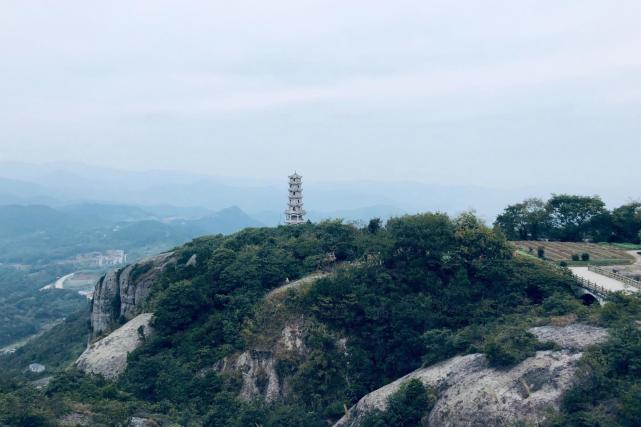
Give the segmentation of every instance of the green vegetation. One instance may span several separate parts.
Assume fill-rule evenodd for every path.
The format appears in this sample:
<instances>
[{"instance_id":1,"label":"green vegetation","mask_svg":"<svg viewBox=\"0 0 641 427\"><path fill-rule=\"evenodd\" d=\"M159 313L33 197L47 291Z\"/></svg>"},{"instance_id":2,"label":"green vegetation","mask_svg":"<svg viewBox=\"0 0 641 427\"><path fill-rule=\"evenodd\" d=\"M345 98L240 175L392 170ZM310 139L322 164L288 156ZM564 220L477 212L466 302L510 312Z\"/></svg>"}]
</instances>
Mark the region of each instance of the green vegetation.
<instances>
[{"instance_id":1,"label":"green vegetation","mask_svg":"<svg viewBox=\"0 0 641 427\"><path fill-rule=\"evenodd\" d=\"M38 418L44 424L80 408L91 414L94 424L123 423L132 415L170 420L188 426L324 426L342 417L344 410L367 393L420 367L460 354L487 351L491 362L501 368L517 363L543 347L526 332L529 326L548 322L551 317L570 314L582 320L618 325L632 308L622 308L629 300L614 301L613 305L584 307L572 294L573 278L567 273L531 257L512 257L512 248L501 234L487 228L469 213L452 219L442 214L426 214L392 219L385 225L375 220L363 228L334 221L290 227L248 229L233 235L202 237L178 249L179 262L166 270L152 289L147 308L155 313L155 334L130 356L126 372L115 384L80 375L72 369L58 373L43 394L11 382L0 387L0 425L15 416ZM238 398L241 382L239 375L218 373L214 366L223 358L248 349L261 339L268 341L267 330L279 335L279 323L289 319L304 319L306 355L277 359L276 370L288 380L288 399L269 404L258 401L245 402ZM425 412L433 404L434 393L415 381L407 383L390 401L388 411L369 416L366 426L419 425ZM264 296L274 288L324 267L334 258L344 267L298 292L291 291L266 301ZM26 396L18 409L14 398L19 393L41 397L37 405ZM185 266L194 253L198 261L195 265ZM72 359L72 352L50 360Z\"/></svg>"},{"instance_id":2,"label":"green vegetation","mask_svg":"<svg viewBox=\"0 0 641 427\"><path fill-rule=\"evenodd\" d=\"M590 197L562 194L552 196L547 202L537 199L529 199L517 204L508 206L501 215L497 217L495 224L510 240L534 240L547 239L561 241L578 242L586 240L597 242L620 242L637 244L641 243L641 203L635 202L621 206L611 211L607 210L602 200L597 196Z\"/></svg>"},{"instance_id":3,"label":"green vegetation","mask_svg":"<svg viewBox=\"0 0 641 427\"><path fill-rule=\"evenodd\" d=\"M54 209L44 206L0 206L0 348L18 343L50 326L54 322L86 306L86 299L72 290L38 290L62 276L84 267L75 260L78 255L111 249L125 249L131 261L143 255L160 252L207 232L231 232L248 225L257 224L237 208L230 208L204 218L167 224L154 219L152 214L135 207L103 204L83 204Z\"/></svg>"},{"instance_id":4,"label":"green vegetation","mask_svg":"<svg viewBox=\"0 0 641 427\"><path fill-rule=\"evenodd\" d=\"M530 357L534 356L536 351L550 348L549 346L538 342L536 337L521 328L505 327L498 333L489 337L486 341L483 350L492 366L501 367L512 366Z\"/></svg>"},{"instance_id":5,"label":"green vegetation","mask_svg":"<svg viewBox=\"0 0 641 427\"><path fill-rule=\"evenodd\" d=\"M66 367L69 361L78 357L86 347L89 334L89 314L86 304L83 309L69 316L46 333L32 339L25 345L16 350L13 354L0 357L0 369L3 373L3 378L20 378L29 364L34 363L39 363L45 366L46 370L44 374L27 374L27 379L36 379L40 377L50 375Z\"/></svg>"},{"instance_id":6,"label":"green vegetation","mask_svg":"<svg viewBox=\"0 0 641 427\"><path fill-rule=\"evenodd\" d=\"M641 317L641 297L619 295L605 307L601 313L602 321L610 326L610 337L607 343L588 352L582 358L578 375L579 383L567 393L564 399L561 413L548 424L552 426L620 426L633 427L638 426L641 419L641 400L639 396L641 392L641 331L637 323Z\"/></svg>"},{"instance_id":7,"label":"green vegetation","mask_svg":"<svg viewBox=\"0 0 641 427\"><path fill-rule=\"evenodd\" d=\"M75 292L57 289L37 291L55 277L46 271L30 274L11 268L0 268L0 347L6 346L28 336L35 334L47 325L83 307L87 307L87 300Z\"/></svg>"},{"instance_id":8,"label":"green vegetation","mask_svg":"<svg viewBox=\"0 0 641 427\"><path fill-rule=\"evenodd\" d=\"M394 427L398 426L411 427L420 427L425 425L422 421L423 416L433 407L435 396L434 392L425 388L419 380L413 379L402 385L400 389L389 398L386 411L374 411L366 416L360 424L360 427Z\"/></svg>"},{"instance_id":9,"label":"green vegetation","mask_svg":"<svg viewBox=\"0 0 641 427\"><path fill-rule=\"evenodd\" d=\"M603 245L609 245L620 249L627 250L641 250L641 244L627 243L618 243L614 242L616 243L608 243L610 244L603 243Z\"/></svg>"},{"instance_id":10,"label":"green vegetation","mask_svg":"<svg viewBox=\"0 0 641 427\"><path fill-rule=\"evenodd\" d=\"M136 207L101 204L86 204L56 209L45 206L0 206L0 262L34 265L46 265L52 261L72 258L80 254L111 249L124 249L129 253L130 259L162 251L206 233L230 233L245 227L259 224L237 208L226 209L211 216L193 220L184 220L167 223L160 220Z\"/></svg>"}]
</instances>

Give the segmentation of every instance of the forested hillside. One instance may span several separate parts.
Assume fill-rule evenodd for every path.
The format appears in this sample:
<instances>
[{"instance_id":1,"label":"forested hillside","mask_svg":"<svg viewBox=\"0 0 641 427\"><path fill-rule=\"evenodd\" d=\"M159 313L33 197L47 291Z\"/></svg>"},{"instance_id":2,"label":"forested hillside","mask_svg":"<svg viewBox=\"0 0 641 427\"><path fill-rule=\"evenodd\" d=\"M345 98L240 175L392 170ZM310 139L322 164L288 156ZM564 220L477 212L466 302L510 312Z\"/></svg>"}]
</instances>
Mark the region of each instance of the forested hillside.
<instances>
[{"instance_id":1,"label":"forested hillside","mask_svg":"<svg viewBox=\"0 0 641 427\"><path fill-rule=\"evenodd\" d=\"M27 273L10 268L0 267L0 348L4 347L19 339L36 333L44 326L67 315L87 306L86 298L73 291L60 289L39 291L51 277L50 272Z\"/></svg>"},{"instance_id":2,"label":"forested hillside","mask_svg":"<svg viewBox=\"0 0 641 427\"><path fill-rule=\"evenodd\" d=\"M202 237L175 250L176 262L169 264L155 282L143 310L154 313L153 335L143 337L143 345L130 355L126 372L114 382L81 374L69 364L57 372L47 388L39 392L22 383L19 375L5 380L0 389L0 425L55 425L72 418L86 425L127 425L133 416L153 420L160 425L209 426L327 426L335 422L364 395L416 369L461 354L486 353L491 366L505 370L551 345L539 342L527 331L531 326L576 321L612 327L612 339L586 359L578 386L569 394L558 415L548 420L559 425L633 425L639 406L632 397L640 384L635 362L641 355L638 329L629 327L639 316L639 300L622 296L605 306L584 306L574 297L572 276L537 260L517 257L503 235L482 225L471 213L454 219L440 213L394 218L384 225L376 219L363 228L335 221L289 227L247 229L231 236ZM412 383L403 387L390 408L393 414L376 414L366 422L377 426L420 425L437 392ZM267 295L272 290L318 270L331 273L301 287ZM261 363L265 370L252 370L252 392L246 393L246 379L237 368L241 359ZM52 350L43 343L42 348L28 348L32 357L43 357ZM291 332L285 351L278 348L285 330ZM24 362L24 351L12 357Z\"/></svg>"}]
</instances>

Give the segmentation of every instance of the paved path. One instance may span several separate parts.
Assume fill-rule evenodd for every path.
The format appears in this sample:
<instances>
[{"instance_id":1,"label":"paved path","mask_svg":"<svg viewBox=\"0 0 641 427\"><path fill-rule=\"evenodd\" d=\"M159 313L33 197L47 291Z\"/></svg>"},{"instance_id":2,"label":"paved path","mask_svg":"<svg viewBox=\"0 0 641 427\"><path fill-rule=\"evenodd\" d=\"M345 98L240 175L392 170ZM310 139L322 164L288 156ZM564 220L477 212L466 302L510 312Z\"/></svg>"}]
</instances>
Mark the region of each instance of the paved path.
<instances>
[{"instance_id":1,"label":"paved path","mask_svg":"<svg viewBox=\"0 0 641 427\"><path fill-rule=\"evenodd\" d=\"M60 278L55 282L54 288L59 289L63 289L64 284L67 279L69 279L75 275L75 273L71 273Z\"/></svg>"},{"instance_id":2,"label":"paved path","mask_svg":"<svg viewBox=\"0 0 641 427\"><path fill-rule=\"evenodd\" d=\"M588 270L588 267L570 267L570 269L574 275L581 277L602 287L609 291L613 292L622 291L637 291L637 289L631 286L626 286L621 282L617 280L611 278Z\"/></svg>"}]
</instances>

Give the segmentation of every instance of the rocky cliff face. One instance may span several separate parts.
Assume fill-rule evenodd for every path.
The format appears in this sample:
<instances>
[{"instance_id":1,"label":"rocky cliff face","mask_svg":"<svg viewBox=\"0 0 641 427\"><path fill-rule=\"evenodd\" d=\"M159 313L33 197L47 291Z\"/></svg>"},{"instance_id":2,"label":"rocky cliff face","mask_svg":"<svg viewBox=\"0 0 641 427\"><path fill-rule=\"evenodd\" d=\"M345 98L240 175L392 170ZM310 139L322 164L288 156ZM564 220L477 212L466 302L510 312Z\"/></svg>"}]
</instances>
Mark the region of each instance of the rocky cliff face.
<instances>
[{"instance_id":1,"label":"rocky cliff face","mask_svg":"<svg viewBox=\"0 0 641 427\"><path fill-rule=\"evenodd\" d=\"M366 414L376 409L385 410L390 396L398 390L402 384L412 379L417 379L437 391L438 399L432 411L426 414L429 426L488 426L539 425L544 419L548 410L558 408L564 392L571 387L577 364L583 349L606 339L607 335L605 330L584 325L572 325L563 327L548 326L533 328L529 331L542 341L552 341L564 349L557 351L540 351L534 356L507 370L500 370L489 367L486 357L480 353L456 357L435 365L415 371L363 397L334 427L356 427Z\"/></svg>"},{"instance_id":2,"label":"rocky cliff face","mask_svg":"<svg viewBox=\"0 0 641 427\"><path fill-rule=\"evenodd\" d=\"M142 311L142 306L158 276L168 264L177 262L173 252L167 252L154 257L148 258L119 270L111 271L101 278L95 287L91 310L91 317L92 337L96 337L112 330L122 321L130 320Z\"/></svg>"},{"instance_id":3,"label":"rocky cliff face","mask_svg":"<svg viewBox=\"0 0 641 427\"><path fill-rule=\"evenodd\" d=\"M148 337L152 334L153 330L149 325L152 317L151 313L145 313L137 316L104 338L90 345L76 361L77 368L83 372L90 374L101 375L107 379L114 379L124 372L127 365L127 355L134 350Z\"/></svg>"},{"instance_id":4,"label":"rocky cliff face","mask_svg":"<svg viewBox=\"0 0 641 427\"><path fill-rule=\"evenodd\" d=\"M289 379L278 374L277 361L288 357L304 357L307 352L304 342L304 322L302 318L286 324L282 330L279 337L274 346L267 349L254 348L221 360L213 369L220 373L240 373L242 380L242 385L240 397L248 401L258 398L267 402L272 402L287 396L289 391Z\"/></svg>"}]
</instances>

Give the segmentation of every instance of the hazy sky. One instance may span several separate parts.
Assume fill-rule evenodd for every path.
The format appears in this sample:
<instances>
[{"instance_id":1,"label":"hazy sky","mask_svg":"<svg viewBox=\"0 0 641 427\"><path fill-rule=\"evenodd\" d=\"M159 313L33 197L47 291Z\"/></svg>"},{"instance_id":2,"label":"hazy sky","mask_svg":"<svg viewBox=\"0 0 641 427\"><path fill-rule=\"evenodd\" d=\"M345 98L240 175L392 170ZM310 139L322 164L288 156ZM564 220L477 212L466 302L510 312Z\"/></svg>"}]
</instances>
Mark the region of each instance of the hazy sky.
<instances>
[{"instance_id":1,"label":"hazy sky","mask_svg":"<svg viewBox=\"0 0 641 427\"><path fill-rule=\"evenodd\" d=\"M469 184L510 187L535 184L570 185L588 182L629 191L631 196L640 196L641 146L641 6L640 0L477 0L461 1L400 0L182 1L3 0L0 16L0 160L45 161L80 161L131 169L176 169L212 174L278 178L294 168L315 179L407 179L440 184Z\"/></svg>"}]
</instances>

